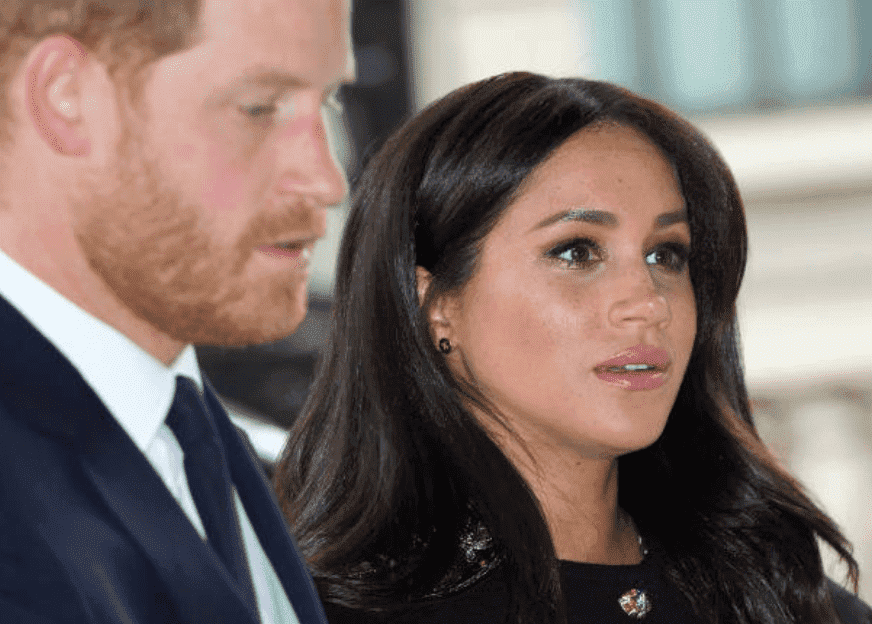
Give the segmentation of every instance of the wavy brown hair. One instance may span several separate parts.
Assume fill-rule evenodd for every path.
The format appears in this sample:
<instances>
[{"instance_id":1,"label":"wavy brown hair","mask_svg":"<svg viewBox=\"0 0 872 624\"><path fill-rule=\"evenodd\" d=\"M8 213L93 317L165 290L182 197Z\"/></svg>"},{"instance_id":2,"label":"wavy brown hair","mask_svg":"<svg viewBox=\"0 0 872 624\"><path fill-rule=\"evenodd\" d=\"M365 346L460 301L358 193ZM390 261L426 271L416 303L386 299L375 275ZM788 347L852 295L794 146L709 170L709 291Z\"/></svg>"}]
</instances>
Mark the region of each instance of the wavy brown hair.
<instances>
[{"instance_id":1,"label":"wavy brown hair","mask_svg":"<svg viewBox=\"0 0 872 624\"><path fill-rule=\"evenodd\" d=\"M433 275L428 299L460 289L474 272L481 243L532 171L569 138L595 123L616 123L635 128L649 138L675 167L686 203L692 242L689 264L698 313L696 340L685 377L661 438L650 447L619 458L620 504L663 555L669 576L706 622L745 624L836 621L816 539L827 542L845 562L856 590L857 567L846 539L760 441L750 411L739 351L735 303L745 266L747 239L743 207L733 177L715 150L695 128L664 107L609 83L512 73L469 85L437 101L397 130L367 165L358 183L340 254L331 333L313 390L278 464L276 486L282 506L325 600L355 608L388 612L435 592L451 593L457 540L472 513L488 529L508 582L513 604L508 622L564 622L559 567L543 515L529 486L466 408L472 393L453 378L434 345L416 290L416 265Z\"/></svg>"}]
</instances>

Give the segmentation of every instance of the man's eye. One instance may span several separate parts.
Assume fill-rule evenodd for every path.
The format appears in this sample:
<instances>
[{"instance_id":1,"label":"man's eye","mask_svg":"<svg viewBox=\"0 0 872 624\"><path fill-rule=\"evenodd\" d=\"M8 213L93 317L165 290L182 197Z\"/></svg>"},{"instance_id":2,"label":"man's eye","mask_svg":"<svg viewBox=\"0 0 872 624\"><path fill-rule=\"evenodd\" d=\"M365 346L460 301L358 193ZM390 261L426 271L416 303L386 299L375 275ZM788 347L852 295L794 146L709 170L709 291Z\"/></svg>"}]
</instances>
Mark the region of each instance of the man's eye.
<instances>
[{"instance_id":1,"label":"man's eye","mask_svg":"<svg viewBox=\"0 0 872 624\"><path fill-rule=\"evenodd\" d=\"M277 106L273 104L254 104L252 105L240 106L239 109L242 114L253 119L260 119L274 115L277 111Z\"/></svg>"},{"instance_id":2,"label":"man's eye","mask_svg":"<svg viewBox=\"0 0 872 624\"><path fill-rule=\"evenodd\" d=\"M548 256L553 258L563 263L569 268L584 268L589 266L602 259L602 253L596 243L588 239L575 239L559 245L548 252Z\"/></svg>"},{"instance_id":3,"label":"man's eye","mask_svg":"<svg viewBox=\"0 0 872 624\"><path fill-rule=\"evenodd\" d=\"M672 272L679 273L685 270L688 263L690 253L689 249L686 245L679 243L670 243L659 246L647 254L645 258L646 263L650 265L659 265Z\"/></svg>"},{"instance_id":4,"label":"man's eye","mask_svg":"<svg viewBox=\"0 0 872 624\"><path fill-rule=\"evenodd\" d=\"M279 124L287 122L294 118L296 111L296 105L292 98L288 98L269 103L260 103L240 106L239 110L246 118L255 123L262 124Z\"/></svg>"}]
</instances>

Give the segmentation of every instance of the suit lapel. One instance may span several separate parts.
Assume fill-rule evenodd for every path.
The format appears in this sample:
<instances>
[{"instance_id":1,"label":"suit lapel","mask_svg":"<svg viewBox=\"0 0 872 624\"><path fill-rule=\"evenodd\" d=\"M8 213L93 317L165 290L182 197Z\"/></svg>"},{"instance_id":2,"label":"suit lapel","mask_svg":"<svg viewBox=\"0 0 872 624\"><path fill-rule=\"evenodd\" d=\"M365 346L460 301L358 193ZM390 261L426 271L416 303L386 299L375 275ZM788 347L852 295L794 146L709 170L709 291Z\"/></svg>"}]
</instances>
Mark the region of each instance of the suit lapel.
<instances>
[{"instance_id":1,"label":"suit lapel","mask_svg":"<svg viewBox=\"0 0 872 624\"><path fill-rule=\"evenodd\" d=\"M259 622L258 616L250 610L231 578L215 553L201 538L151 466L131 441L127 438L108 445L100 452L84 455L82 461L86 473L103 499L129 534L141 547L151 561L177 607L181 621L195 623L227 622L252 623Z\"/></svg>"},{"instance_id":2,"label":"suit lapel","mask_svg":"<svg viewBox=\"0 0 872 624\"><path fill-rule=\"evenodd\" d=\"M0 397L8 414L29 428L62 442L80 461L85 475L123 529L151 562L171 597L182 620L191 623L257 623L259 618L248 609L216 555L203 541L150 464L72 365L16 310L0 296L0 388L5 388Z\"/></svg>"},{"instance_id":3,"label":"suit lapel","mask_svg":"<svg viewBox=\"0 0 872 624\"><path fill-rule=\"evenodd\" d=\"M213 415L227 453L232 479L252 525L267 556L270 560L292 604L301 624L328 624L311 577L289 532L283 516L258 464L224 410L211 387L206 383L205 394L206 402Z\"/></svg>"}]
</instances>

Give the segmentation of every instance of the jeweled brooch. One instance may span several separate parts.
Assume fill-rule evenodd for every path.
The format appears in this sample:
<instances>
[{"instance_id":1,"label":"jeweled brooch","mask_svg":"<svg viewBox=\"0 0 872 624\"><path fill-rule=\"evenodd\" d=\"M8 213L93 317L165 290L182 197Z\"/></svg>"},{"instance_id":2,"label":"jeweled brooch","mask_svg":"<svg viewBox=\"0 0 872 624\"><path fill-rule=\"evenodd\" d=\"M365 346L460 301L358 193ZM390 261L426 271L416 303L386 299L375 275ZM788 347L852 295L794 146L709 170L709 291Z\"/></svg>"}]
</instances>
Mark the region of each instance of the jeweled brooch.
<instances>
[{"instance_id":1,"label":"jeweled brooch","mask_svg":"<svg viewBox=\"0 0 872 624\"><path fill-rule=\"evenodd\" d=\"M635 619L642 619L652 610L652 604L645 591L633 588L622 594L618 601L621 607L628 616Z\"/></svg>"}]
</instances>

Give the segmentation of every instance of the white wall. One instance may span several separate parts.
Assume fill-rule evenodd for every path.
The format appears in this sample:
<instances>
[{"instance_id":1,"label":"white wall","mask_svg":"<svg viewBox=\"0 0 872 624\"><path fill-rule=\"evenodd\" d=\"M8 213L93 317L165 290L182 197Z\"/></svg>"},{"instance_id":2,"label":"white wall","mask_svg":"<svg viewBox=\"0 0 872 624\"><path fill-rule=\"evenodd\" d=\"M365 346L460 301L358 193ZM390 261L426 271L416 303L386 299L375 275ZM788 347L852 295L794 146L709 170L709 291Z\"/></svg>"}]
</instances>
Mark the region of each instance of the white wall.
<instances>
[{"instance_id":1,"label":"white wall","mask_svg":"<svg viewBox=\"0 0 872 624\"><path fill-rule=\"evenodd\" d=\"M472 0L410 0L410 37L413 61L416 96L419 105L428 103L461 85L506 71L529 70L554 75L578 75L590 72L590 56L579 43L589 39L581 31L579 2L572 0Z\"/></svg>"},{"instance_id":2,"label":"white wall","mask_svg":"<svg viewBox=\"0 0 872 624\"><path fill-rule=\"evenodd\" d=\"M750 239L749 265L740 300L740 316L748 380L753 388L827 377L844 377L872 371L872 106L845 106L830 109L790 111L777 114L698 120L698 124L719 149L733 171L745 199Z\"/></svg>"}]
</instances>

